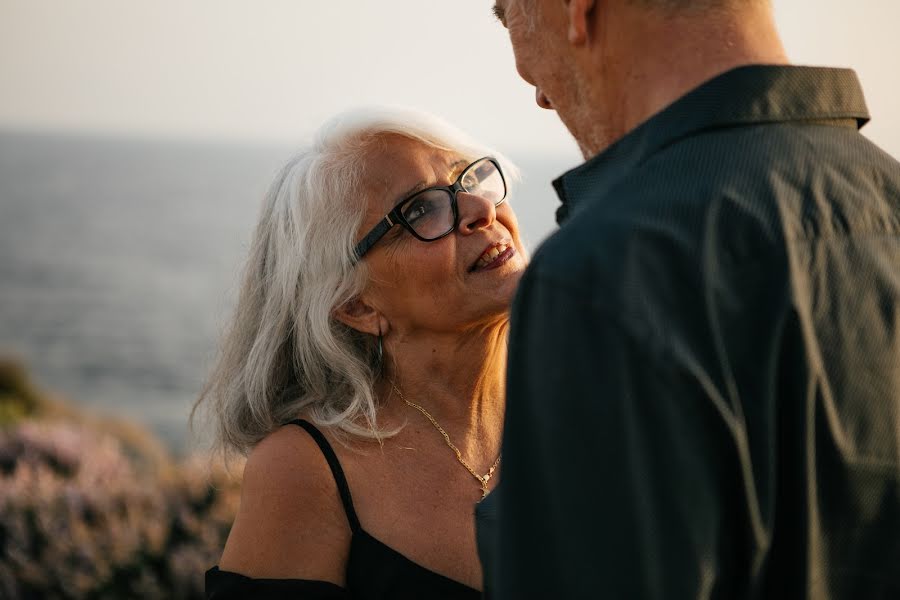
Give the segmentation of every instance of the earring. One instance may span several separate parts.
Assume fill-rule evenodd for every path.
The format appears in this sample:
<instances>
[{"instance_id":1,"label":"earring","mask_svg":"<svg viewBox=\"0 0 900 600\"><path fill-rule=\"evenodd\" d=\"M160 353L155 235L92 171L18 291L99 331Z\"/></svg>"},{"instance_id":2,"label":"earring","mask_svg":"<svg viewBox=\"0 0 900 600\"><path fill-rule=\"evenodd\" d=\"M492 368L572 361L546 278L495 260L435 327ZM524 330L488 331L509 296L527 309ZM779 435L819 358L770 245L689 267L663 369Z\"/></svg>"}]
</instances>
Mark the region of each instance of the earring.
<instances>
[{"instance_id":1,"label":"earring","mask_svg":"<svg viewBox=\"0 0 900 600\"><path fill-rule=\"evenodd\" d=\"M383 370L383 366L384 362L383 357L383 336L380 328L376 341L376 372L380 374Z\"/></svg>"}]
</instances>

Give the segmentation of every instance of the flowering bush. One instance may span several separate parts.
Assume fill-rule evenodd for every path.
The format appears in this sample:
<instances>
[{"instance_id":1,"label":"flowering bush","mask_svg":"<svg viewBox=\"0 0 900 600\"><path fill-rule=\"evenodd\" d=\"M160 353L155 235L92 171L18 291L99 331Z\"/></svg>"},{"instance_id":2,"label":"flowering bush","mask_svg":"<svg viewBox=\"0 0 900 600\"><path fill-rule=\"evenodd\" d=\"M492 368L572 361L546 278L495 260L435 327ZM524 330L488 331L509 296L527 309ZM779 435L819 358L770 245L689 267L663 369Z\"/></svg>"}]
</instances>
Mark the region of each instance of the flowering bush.
<instances>
[{"instance_id":1,"label":"flowering bush","mask_svg":"<svg viewBox=\"0 0 900 600\"><path fill-rule=\"evenodd\" d=\"M207 459L195 458L176 464L158 459L143 460L125 440L87 421L51 421L23 418L0 427L0 598L203 598L203 572L218 560L239 501L239 481L223 468L213 468ZM240 466L228 471L240 473Z\"/></svg>"}]
</instances>

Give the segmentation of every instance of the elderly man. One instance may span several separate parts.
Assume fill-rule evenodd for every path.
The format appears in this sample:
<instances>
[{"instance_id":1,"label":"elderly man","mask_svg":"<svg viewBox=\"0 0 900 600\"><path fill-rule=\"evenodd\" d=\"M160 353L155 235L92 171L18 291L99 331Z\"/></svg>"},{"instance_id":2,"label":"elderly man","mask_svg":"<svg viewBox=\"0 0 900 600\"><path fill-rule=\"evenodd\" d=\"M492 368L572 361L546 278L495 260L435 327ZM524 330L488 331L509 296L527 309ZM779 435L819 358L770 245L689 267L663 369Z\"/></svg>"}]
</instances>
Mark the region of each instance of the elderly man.
<instances>
[{"instance_id":1,"label":"elderly man","mask_svg":"<svg viewBox=\"0 0 900 600\"><path fill-rule=\"evenodd\" d=\"M518 71L535 88L538 105L558 112L588 161L553 182L561 200L560 230L539 249L521 284L513 310L503 471L499 489L478 507L479 543L489 594L495 598L726 598L900 599L900 165L857 132L870 117L853 71L789 66L766 0L499 0L493 10L509 32Z\"/></svg>"}]
</instances>

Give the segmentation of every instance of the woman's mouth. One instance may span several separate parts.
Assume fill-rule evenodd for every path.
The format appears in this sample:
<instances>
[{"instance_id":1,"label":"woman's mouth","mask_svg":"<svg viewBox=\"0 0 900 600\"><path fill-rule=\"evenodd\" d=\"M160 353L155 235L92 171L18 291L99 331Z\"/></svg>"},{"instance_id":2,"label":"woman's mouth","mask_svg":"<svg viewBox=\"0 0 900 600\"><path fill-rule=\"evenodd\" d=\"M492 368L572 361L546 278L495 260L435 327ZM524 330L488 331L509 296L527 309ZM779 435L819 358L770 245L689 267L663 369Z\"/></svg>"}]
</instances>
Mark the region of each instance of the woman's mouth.
<instances>
[{"instance_id":1,"label":"woman's mouth","mask_svg":"<svg viewBox=\"0 0 900 600\"><path fill-rule=\"evenodd\" d=\"M470 270L477 271L493 269L499 267L513 257L516 252L513 246L503 243L491 247L482 254Z\"/></svg>"}]
</instances>

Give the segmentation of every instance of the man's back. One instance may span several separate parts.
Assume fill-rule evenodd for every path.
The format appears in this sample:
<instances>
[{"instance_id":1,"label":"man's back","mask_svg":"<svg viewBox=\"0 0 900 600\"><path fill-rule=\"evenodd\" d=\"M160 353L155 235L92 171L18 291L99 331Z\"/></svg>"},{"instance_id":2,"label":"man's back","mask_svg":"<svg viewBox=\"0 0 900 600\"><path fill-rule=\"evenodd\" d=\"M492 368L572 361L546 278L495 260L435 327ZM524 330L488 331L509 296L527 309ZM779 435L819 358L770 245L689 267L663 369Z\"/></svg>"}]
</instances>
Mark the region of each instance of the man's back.
<instances>
[{"instance_id":1,"label":"man's back","mask_svg":"<svg viewBox=\"0 0 900 600\"><path fill-rule=\"evenodd\" d=\"M865 119L862 98L843 71L752 66L734 71L698 89L557 184L570 214L559 233L537 252L514 307L504 476L496 502L501 509L495 575L489 583L503 599L527 592L638 598L699 597L877 598L900 593L900 431L900 165L857 134L857 119ZM548 456L561 459L548 469Z\"/></svg>"}]
</instances>

